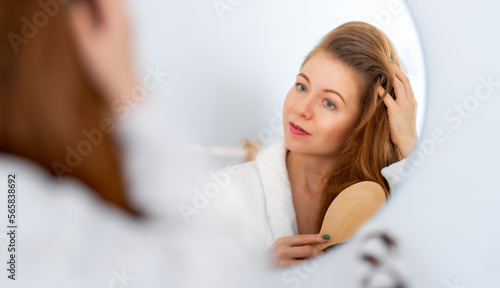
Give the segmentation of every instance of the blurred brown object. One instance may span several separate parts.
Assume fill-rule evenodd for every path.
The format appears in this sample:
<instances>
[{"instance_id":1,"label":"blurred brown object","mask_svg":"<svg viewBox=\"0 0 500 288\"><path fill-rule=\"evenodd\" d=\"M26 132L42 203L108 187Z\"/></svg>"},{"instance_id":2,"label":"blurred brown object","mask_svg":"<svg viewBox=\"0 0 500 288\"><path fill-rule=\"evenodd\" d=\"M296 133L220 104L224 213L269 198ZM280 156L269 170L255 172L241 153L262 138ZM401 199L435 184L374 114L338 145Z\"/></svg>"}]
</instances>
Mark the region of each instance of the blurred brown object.
<instances>
[{"instance_id":1,"label":"blurred brown object","mask_svg":"<svg viewBox=\"0 0 500 288\"><path fill-rule=\"evenodd\" d=\"M244 162L249 162L255 160L257 153L261 150L262 146L260 142L257 139L253 138L249 138L244 141L243 147L245 151L245 157Z\"/></svg>"}]
</instances>

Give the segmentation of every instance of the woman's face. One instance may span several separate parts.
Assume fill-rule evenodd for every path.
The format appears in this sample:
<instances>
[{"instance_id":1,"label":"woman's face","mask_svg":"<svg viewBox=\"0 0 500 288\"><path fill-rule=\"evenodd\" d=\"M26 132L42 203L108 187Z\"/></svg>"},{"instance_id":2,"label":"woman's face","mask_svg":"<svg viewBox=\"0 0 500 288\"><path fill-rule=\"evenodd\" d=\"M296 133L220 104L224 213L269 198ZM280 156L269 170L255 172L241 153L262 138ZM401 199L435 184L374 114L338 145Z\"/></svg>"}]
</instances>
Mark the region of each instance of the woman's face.
<instances>
[{"instance_id":1,"label":"woman's face","mask_svg":"<svg viewBox=\"0 0 500 288\"><path fill-rule=\"evenodd\" d=\"M325 52L318 52L305 64L297 77L296 83L288 93L284 103L283 118L285 140L286 148L295 153L320 156L334 156L346 140L348 131L353 125L360 108L360 78L356 72L344 64L334 59Z\"/></svg>"}]
</instances>

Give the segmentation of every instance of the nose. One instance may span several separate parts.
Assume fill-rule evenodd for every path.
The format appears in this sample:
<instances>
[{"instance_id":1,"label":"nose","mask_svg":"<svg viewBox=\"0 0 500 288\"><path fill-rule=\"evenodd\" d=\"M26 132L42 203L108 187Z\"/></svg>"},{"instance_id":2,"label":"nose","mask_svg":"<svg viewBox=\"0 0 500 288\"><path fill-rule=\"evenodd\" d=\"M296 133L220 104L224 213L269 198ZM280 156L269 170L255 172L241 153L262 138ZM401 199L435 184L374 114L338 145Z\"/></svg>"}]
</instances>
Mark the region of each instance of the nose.
<instances>
[{"instance_id":1,"label":"nose","mask_svg":"<svg viewBox=\"0 0 500 288\"><path fill-rule=\"evenodd\" d=\"M294 112L301 118L305 119L309 119L313 116L312 109L312 97L306 97L300 101L296 104L294 108Z\"/></svg>"}]
</instances>

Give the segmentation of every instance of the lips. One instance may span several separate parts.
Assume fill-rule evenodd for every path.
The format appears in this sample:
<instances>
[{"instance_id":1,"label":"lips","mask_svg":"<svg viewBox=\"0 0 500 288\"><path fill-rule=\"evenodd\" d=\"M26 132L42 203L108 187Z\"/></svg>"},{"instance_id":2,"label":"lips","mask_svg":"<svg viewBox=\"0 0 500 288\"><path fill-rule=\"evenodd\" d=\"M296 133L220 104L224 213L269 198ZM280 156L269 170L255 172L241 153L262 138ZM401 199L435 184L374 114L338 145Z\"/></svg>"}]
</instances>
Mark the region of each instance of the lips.
<instances>
[{"instance_id":1,"label":"lips","mask_svg":"<svg viewBox=\"0 0 500 288\"><path fill-rule=\"evenodd\" d=\"M296 124L293 122L289 122L289 129L291 133L295 135L301 136L312 135L309 133L304 129L300 126Z\"/></svg>"}]
</instances>

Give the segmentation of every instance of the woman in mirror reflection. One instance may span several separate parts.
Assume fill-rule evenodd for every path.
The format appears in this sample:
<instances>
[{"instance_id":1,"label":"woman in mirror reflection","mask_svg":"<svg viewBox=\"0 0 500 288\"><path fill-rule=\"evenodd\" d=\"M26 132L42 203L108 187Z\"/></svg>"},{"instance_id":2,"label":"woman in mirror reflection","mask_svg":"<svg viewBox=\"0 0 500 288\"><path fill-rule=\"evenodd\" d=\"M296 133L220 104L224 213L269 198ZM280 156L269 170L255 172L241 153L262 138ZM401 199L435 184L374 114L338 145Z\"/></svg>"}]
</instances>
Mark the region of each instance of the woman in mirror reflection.
<instances>
[{"instance_id":1,"label":"woman in mirror reflection","mask_svg":"<svg viewBox=\"0 0 500 288\"><path fill-rule=\"evenodd\" d=\"M381 30L362 22L348 22L328 33L305 59L294 84L286 96L283 108L284 139L258 154L256 160L239 165L238 175L232 177L229 186L223 193L244 204L244 211L256 229L253 234L271 255L274 265L281 267L297 264L322 254L321 250L311 246L326 242L328 237L319 233L326 210L339 193L351 185L363 181L372 181L381 185L387 197L401 179L406 159L411 153L417 139L416 126L416 112L417 104L409 81L402 71L400 61L388 37Z\"/></svg>"}]
</instances>

